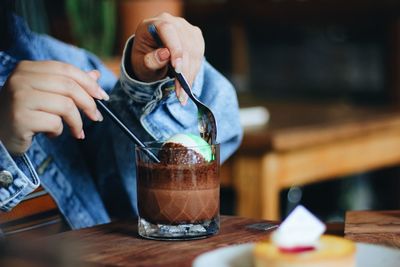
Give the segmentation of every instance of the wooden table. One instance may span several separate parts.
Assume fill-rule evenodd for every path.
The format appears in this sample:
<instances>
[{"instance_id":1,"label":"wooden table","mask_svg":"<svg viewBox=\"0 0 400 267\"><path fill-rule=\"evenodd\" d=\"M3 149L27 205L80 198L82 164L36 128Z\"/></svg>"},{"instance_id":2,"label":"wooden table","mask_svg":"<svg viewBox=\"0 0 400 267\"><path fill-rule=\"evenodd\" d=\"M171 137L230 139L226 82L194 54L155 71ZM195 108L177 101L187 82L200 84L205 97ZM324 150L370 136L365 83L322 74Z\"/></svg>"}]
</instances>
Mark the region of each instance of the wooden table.
<instances>
[{"instance_id":1,"label":"wooden table","mask_svg":"<svg viewBox=\"0 0 400 267\"><path fill-rule=\"evenodd\" d=\"M139 237L137 233L137 221L134 219L122 221L80 230L63 233L55 236L54 239L58 242L65 240L79 241L79 246L72 250L79 251L85 267L89 264L89 266L130 266L153 267L161 266L166 267L187 267L191 266L193 259L202 253L221 247L232 245L259 241L268 237L269 231L264 231L265 227L271 223L269 221L227 216L222 216L221 221L221 229L219 234L205 239L188 241L159 241L147 240ZM343 224L328 224L329 233L343 236Z\"/></svg>"},{"instance_id":2,"label":"wooden table","mask_svg":"<svg viewBox=\"0 0 400 267\"><path fill-rule=\"evenodd\" d=\"M278 224L270 221L229 216L222 216L220 234L204 239L188 241L156 241L143 239L137 235L137 221L133 218L84 229L62 233L39 241L35 243L36 250L31 250L35 260L48 250L54 259L54 252L61 252L61 257L57 253L55 258L67 260L62 265L51 257L47 257L53 260L52 264L39 266L67 266L86 267L111 266L172 267L189 267L197 256L205 252L225 246L259 241L267 238L271 230L265 230L267 226ZM400 211L396 212L364 212L356 214L350 212L350 217L356 217L358 226L367 225L370 229L372 225L377 229L382 228L382 217L391 217L397 219L385 220L394 233L398 233L400 222ZM352 231L355 221L350 218L350 223L346 225L346 238L356 241L387 245L394 241L400 244L400 235L388 235L388 231L375 231L367 241L364 237L365 231ZM327 225L327 233L344 237L344 224L340 223L335 224L331 223ZM1 253L5 251L3 247L0 251L0 266L32 266L30 265L16 265L10 260L3 263ZM22 243L20 238L17 243L20 246L30 240L24 239ZM18 252L27 252L26 248L18 247ZM80 265L74 260L79 259ZM391 227L389 221L393 222Z\"/></svg>"},{"instance_id":3,"label":"wooden table","mask_svg":"<svg viewBox=\"0 0 400 267\"><path fill-rule=\"evenodd\" d=\"M107 266L140 266L144 267L169 266L190 266L195 257L204 252L221 247L236 244L254 242L266 238L269 234L265 231L251 228L260 223L266 223L268 222L252 219L248 219L236 217L222 217L221 222L221 230L219 234L205 239L189 241L156 241L143 239L138 236L137 231L137 224L136 220L128 220L82 230L69 232L60 235L61 237L66 238L78 239L83 244L81 248L85 253L82 259L86 262L103 264Z\"/></svg>"},{"instance_id":4,"label":"wooden table","mask_svg":"<svg viewBox=\"0 0 400 267\"><path fill-rule=\"evenodd\" d=\"M237 153L227 164L223 173L223 184L232 183L237 195L237 215L245 217L280 220L280 210L279 193L284 189L332 179L389 166L400 165L400 114L397 110L393 110L383 107L359 107L337 103L322 103L276 102L265 104L271 114L271 122L264 127L252 129L246 129L243 142ZM227 181L226 177L232 179Z\"/></svg>"},{"instance_id":5,"label":"wooden table","mask_svg":"<svg viewBox=\"0 0 400 267\"><path fill-rule=\"evenodd\" d=\"M357 242L382 244L383 245L400 248L400 211L393 210L391 211L352 211L346 213L345 234L346 238L350 239Z\"/></svg>"}]
</instances>

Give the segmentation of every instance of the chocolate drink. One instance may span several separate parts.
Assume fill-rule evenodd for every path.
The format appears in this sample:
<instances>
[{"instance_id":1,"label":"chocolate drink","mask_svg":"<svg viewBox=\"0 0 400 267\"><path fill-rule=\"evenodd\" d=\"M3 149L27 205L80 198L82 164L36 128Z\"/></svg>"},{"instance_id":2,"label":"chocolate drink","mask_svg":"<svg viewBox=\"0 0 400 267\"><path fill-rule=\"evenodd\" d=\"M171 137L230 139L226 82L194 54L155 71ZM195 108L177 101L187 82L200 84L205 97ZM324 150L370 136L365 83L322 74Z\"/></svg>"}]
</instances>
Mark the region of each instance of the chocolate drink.
<instances>
[{"instance_id":1,"label":"chocolate drink","mask_svg":"<svg viewBox=\"0 0 400 267\"><path fill-rule=\"evenodd\" d=\"M186 150L185 154L180 153L172 155L158 154L162 163L140 163L137 167L137 180L139 213L141 217L154 224L170 224L197 223L212 219L219 214L219 177L218 158L208 162L202 160L193 152ZM188 156L196 161L189 161Z\"/></svg>"}]
</instances>

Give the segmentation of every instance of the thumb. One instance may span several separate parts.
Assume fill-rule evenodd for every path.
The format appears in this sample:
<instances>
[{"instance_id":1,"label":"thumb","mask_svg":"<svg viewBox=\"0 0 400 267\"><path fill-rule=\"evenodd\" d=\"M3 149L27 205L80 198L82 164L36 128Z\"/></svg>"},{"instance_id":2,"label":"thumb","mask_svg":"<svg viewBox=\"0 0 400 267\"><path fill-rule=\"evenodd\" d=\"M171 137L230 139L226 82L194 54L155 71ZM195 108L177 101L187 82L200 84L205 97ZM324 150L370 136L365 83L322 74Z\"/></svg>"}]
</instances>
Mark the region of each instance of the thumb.
<instances>
[{"instance_id":1,"label":"thumb","mask_svg":"<svg viewBox=\"0 0 400 267\"><path fill-rule=\"evenodd\" d=\"M166 48L159 48L145 55L144 59L144 63L147 68L151 70L158 70L166 66L169 61L170 57L170 53L168 49Z\"/></svg>"}]
</instances>

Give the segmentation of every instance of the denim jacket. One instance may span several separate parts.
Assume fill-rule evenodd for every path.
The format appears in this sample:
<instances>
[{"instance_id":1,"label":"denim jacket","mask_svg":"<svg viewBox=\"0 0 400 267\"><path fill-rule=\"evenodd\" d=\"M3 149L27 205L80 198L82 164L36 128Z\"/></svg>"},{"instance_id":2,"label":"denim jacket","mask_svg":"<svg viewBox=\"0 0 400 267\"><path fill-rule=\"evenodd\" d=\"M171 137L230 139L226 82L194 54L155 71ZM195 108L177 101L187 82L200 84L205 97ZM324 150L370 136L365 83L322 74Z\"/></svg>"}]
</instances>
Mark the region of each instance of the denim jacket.
<instances>
[{"instance_id":1,"label":"denim jacket","mask_svg":"<svg viewBox=\"0 0 400 267\"><path fill-rule=\"evenodd\" d=\"M10 155L0 141L0 172L6 170L12 174L13 180L8 186L0 185L0 210L9 211L41 184L54 199L71 228L75 229L108 222L112 216L137 216L136 193L136 179L134 151L134 144L105 116L104 122L94 122L84 119L85 140L74 139L66 128L60 137L50 138L43 134L37 134L27 152L21 156ZM1 87L20 60L55 60L69 63L85 71L96 69L101 71L100 86L110 94L109 106L142 141L164 140L176 133L197 133L197 108L189 99L187 106L181 106L173 91L174 80L168 77L162 80L150 83L146 83L136 80L128 74L129 61L133 38L128 41L125 48L121 65L121 77L117 80L114 76L93 54L73 46L63 43L45 35L41 35L31 32L21 18L15 16L13 20L16 33L16 39L11 49L0 53L0 85ZM211 108L216 117L218 128L218 141L221 145L221 161L227 159L239 145L242 135L242 130L239 123L238 104L234 89L228 81L204 59L193 85L193 93Z\"/></svg>"}]
</instances>

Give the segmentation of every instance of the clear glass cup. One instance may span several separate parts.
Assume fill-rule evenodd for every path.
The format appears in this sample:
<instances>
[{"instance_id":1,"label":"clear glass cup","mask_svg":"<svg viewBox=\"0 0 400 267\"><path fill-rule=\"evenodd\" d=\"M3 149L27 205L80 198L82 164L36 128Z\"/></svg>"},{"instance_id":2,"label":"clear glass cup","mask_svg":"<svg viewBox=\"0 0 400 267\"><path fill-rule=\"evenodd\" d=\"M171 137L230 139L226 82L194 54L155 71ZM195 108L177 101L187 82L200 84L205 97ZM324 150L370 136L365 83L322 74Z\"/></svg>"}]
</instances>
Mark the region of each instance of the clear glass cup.
<instances>
[{"instance_id":1,"label":"clear glass cup","mask_svg":"<svg viewBox=\"0 0 400 267\"><path fill-rule=\"evenodd\" d=\"M220 179L219 175L220 169L219 144L187 149L182 147L173 147L163 148L161 142L146 143L147 148L160 158L161 163L156 163L151 160L142 148L137 146L135 149L137 176L138 204L139 213L138 224L138 231L141 236L149 239L172 240L183 240L203 238L215 234L219 231L219 211ZM210 161L205 160L195 150L199 151L205 149L211 152Z\"/></svg>"}]
</instances>

